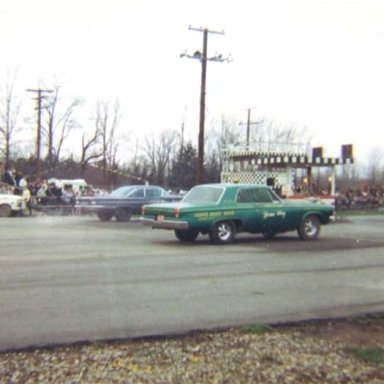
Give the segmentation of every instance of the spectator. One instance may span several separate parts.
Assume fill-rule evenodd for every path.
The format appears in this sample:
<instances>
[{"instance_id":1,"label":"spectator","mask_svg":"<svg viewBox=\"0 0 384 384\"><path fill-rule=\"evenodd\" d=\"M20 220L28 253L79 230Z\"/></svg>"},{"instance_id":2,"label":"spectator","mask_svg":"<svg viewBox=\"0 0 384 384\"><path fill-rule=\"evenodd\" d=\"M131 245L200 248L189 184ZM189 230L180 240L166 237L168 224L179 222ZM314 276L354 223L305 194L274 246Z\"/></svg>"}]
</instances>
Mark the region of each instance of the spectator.
<instances>
[{"instance_id":1,"label":"spectator","mask_svg":"<svg viewBox=\"0 0 384 384\"><path fill-rule=\"evenodd\" d=\"M13 192L17 195L22 195L25 188L27 188L27 182L22 173L23 172L17 171L16 170L14 179L15 181L15 192Z\"/></svg>"},{"instance_id":2,"label":"spectator","mask_svg":"<svg viewBox=\"0 0 384 384\"><path fill-rule=\"evenodd\" d=\"M26 206L28 210L30 216L32 216L32 205L31 192L28 186L27 180L23 178L24 182L20 188L22 188L22 196L24 199L26 203Z\"/></svg>"},{"instance_id":3,"label":"spectator","mask_svg":"<svg viewBox=\"0 0 384 384\"><path fill-rule=\"evenodd\" d=\"M16 184L14 177L13 171L12 169L8 169L5 173L3 177L3 181L9 185L14 187Z\"/></svg>"},{"instance_id":4,"label":"spectator","mask_svg":"<svg viewBox=\"0 0 384 384\"><path fill-rule=\"evenodd\" d=\"M377 186L372 186L367 188L361 189L357 189L349 188L348 190L344 191L338 193L336 199L336 206L340 209L374 209L383 206L384 202L384 188Z\"/></svg>"}]
</instances>

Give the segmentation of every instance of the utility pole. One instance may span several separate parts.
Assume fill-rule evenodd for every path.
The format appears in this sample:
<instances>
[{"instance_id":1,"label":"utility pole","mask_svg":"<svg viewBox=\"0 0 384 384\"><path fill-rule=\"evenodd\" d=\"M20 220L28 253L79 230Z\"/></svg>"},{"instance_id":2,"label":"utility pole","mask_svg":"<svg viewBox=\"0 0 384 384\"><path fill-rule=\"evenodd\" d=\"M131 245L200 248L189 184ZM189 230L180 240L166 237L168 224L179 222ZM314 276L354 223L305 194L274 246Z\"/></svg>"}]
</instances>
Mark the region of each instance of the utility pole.
<instances>
[{"instance_id":1,"label":"utility pole","mask_svg":"<svg viewBox=\"0 0 384 384\"><path fill-rule=\"evenodd\" d=\"M42 105L42 101L45 96L43 95L46 93L52 93L53 91L52 90L37 88L39 89L27 89L28 92L33 92L37 94L36 100L37 102L37 108L36 106L37 114L37 125L36 146L36 176L38 176L40 172L41 149L41 119Z\"/></svg>"},{"instance_id":2,"label":"utility pole","mask_svg":"<svg viewBox=\"0 0 384 384\"><path fill-rule=\"evenodd\" d=\"M210 30L206 28L194 28L189 25L189 30L201 32L203 33L203 48L202 52L196 51L193 55L189 55L184 53L179 56L200 60L202 65L201 76L200 105L199 127L198 144L198 153L197 166L196 183L201 184L204 179L204 140L205 118L205 106L206 84L207 61L216 61L218 62L231 61L222 57L222 55L218 55L213 57L207 57L208 41L208 34L219 34L223 35L225 31L218 31Z\"/></svg>"},{"instance_id":3,"label":"utility pole","mask_svg":"<svg viewBox=\"0 0 384 384\"><path fill-rule=\"evenodd\" d=\"M246 108L248 109L243 109L243 111L247 111L247 121L246 126L247 124L246 141L246 145L247 149L249 149L250 141L250 126L252 125L256 125L262 123L262 120L257 121L253 122L251 120L251 110L257 109L255 108ZM244 125L244 123L240 123L240 125Z\"/></svg>"}]
</instances>

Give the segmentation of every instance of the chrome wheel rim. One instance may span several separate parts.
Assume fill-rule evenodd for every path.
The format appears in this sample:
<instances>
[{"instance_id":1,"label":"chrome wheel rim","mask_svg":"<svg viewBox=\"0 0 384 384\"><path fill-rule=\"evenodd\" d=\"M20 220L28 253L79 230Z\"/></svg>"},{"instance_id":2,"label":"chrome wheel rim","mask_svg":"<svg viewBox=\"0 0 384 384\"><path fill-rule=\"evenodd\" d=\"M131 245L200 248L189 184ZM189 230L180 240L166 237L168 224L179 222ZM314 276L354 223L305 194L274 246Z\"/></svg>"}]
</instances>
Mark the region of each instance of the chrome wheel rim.
<instances>
[{"instance_id":1,"label":"chrome wheel rim","mask_svg":"<svg viewBox=\"0 0 384 384\"><path fill-rule=\"evenodd\" d=\"M232 230L231 226L227 223L221 223L218 227L218 238L223 241L227 241L231 236L232 234Z\"/></svg>"},{"instance_id":2,"label":"chrome wheel rim","mask_svg":"<svg viewBox=\"0 0 384 384\"><path fill-rule=\"evenodd\" d=\"M304 227L304 231L306 235L310 237L314 236L317 232L318 229L317 226L313 220L307 220L305 223Z\"/></svg>"}]
</instances>

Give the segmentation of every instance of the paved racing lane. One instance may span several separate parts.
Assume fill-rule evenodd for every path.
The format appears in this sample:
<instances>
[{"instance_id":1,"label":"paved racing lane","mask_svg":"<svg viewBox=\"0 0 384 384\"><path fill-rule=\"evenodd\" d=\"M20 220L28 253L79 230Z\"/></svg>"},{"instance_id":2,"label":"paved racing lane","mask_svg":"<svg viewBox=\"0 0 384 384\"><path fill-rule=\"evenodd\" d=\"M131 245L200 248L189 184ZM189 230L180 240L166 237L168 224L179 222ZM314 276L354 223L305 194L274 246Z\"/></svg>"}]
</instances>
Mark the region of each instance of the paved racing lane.
<instances>
[{"instance_id":1,"label":"paved racing lane","mask_svg":"<svg viewBox=\"0 0 384 384\"><path fill-rule=\"evenodd\" d=\"M258 236L240 235L232 246L214 246L204 237L189 245L178 242L172 232L149 229L138 222L122 223L102 223L92 217L29 217L0 220L1 243L0 262L0 349L5 349L89 340L109 339L172 333L261 322L277 322L353 314L384 309L384 269L382 229L384 222L384 216L357 218L350 223L338 223L323 227L320 239L314 242L302 242L295 233L283 235L267 241Z\"/></svg>"}]
</instances>

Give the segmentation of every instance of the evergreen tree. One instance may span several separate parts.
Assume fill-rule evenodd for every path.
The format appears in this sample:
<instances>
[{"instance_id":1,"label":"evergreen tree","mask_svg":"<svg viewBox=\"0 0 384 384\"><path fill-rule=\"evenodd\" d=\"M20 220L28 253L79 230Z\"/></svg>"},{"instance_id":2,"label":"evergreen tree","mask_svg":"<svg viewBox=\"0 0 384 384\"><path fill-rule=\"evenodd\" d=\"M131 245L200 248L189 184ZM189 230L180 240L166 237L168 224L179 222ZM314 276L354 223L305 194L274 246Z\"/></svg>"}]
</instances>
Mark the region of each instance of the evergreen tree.
<instances>
[{"instance_id":1,"label":"evergreen tree","mask_svg":"<svg viewBox=\"0 0 384 384\"><path fill-rule=\"evenodd\" d=\"M220 169L221 169L219 156L218 156L217 152L214 152L209 156L208 160L205 165L204 180L205 183L219 183L220 181Z\"/></svg>"},{"instance_id":2,"label":"evergreen tree","mask_svg":"<svg viewBox=\"0 0 384 384\"><path fill-rule=\"evenodd\" d=\"M173 162L171 171L170 176L169 185L173 188L188 190L195 185L196 172L197 156L197 151L190 142L185 145L181 147Z\"/></svg>"}]
</instances>

